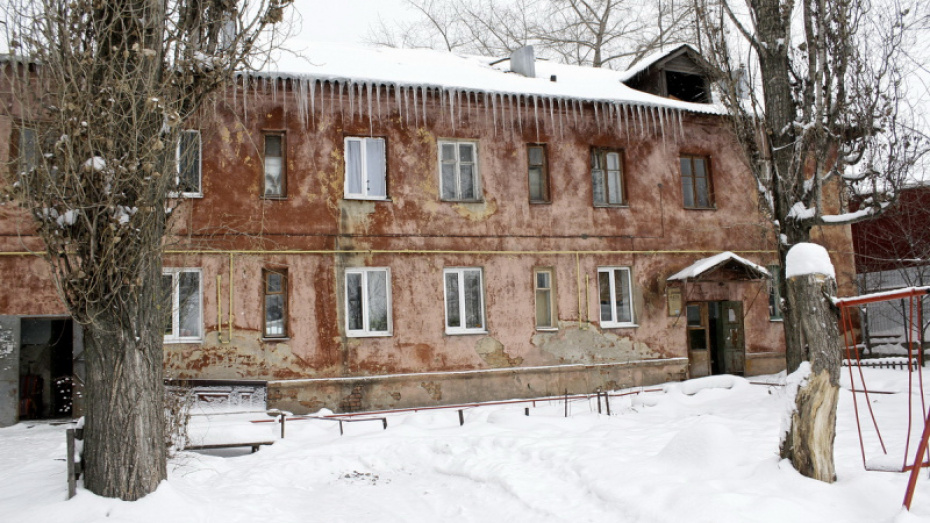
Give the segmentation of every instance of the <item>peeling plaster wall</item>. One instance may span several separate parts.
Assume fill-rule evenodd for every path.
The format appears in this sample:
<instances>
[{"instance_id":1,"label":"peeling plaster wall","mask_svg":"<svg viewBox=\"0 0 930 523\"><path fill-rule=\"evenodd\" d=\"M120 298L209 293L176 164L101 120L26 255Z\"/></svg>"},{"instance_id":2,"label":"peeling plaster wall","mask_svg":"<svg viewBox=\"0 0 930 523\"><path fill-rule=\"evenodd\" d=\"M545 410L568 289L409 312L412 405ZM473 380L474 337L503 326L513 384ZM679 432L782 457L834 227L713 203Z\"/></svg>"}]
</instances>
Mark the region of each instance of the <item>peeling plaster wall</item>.
<instances>
[{"instance_id":1,"label":"peeling plaster wall","mask_svg":"<svg viewBox=\"0 0 930 523\"><path fill-rule=\"evenodd\" d=\"M176 210L169 250L199 253L167 256L165 267L200 267L203 275L204 342L164 346L167 378L277 380L351 378L348 393L342 384L317 400L280 383L281 399L348 409L347 397L390 375L431 372L440 375L390 391L382 387L368 405L471 401L483 394L484 377L461 381L444 374L451 371L486 372L496 394L510 394L513 383L535 391L549 390L549 371L518 373L504 380L497 370L579 365L643 366L647 360L664 369L635 378L645 383L683 375L687 354L685 321L668 315L665 278L699 259L724 250L733 250L762 265L776 262L774 237L759 211L754 185L721 117L684 114L682 133L655 134L620 131L596 120L588 107L577 125L560 128L544 118L535 127L529 110L512 126L495 126L481 109L458 111L455 124L436 100L427 100L428 124L408 122L391 100L379 119L353 111L327 91L307 124L301 123L293 93L249 94L247 113L240 92L209 105L198 117L203 143L203 197L187 200ZM391 268L393 336L351 339L345 335L343 270L362 266ZM784 354L781 324L769 321L764 283L728 284L725 299L744 301L748 373L775 371ZM445 335L442 272L444 267L481 267L484 275L487 334ZM343 199L345 136L377 136L386 140L388 199L382 202ZM45 314L62 311L42 259L0 256L2 274L17 274L16 291L0 292L0 314ZM475 203L444 202L439 200L438 141L445 139L476 140L482 200ZM601 329L596 270L608 266L630 267L636 327ZM589 154L593 146L622 149L627 206L607 208L593 206ZM282 340L262 339L262 269L286 269L288 276L288 337ZM682 154L709 156L715 195L715 210L683 209L678 158ZM263 133L267 131L286 134L286 199L263 199ZM554 269L558 332L535 330L533 267ZM529 204L526 151L527 143L546 143L552 202ZM39 246L12 221L22 216L0 206L0 242L6 251ZM815 237L836 253L850 252L849 228L833 228ZM851 276L852 255L835 254L839 278ZM616 378L618 384L636 383L636 379ZM581 376L595 371L571 370ZM0 131L10 126L0 119Z\"/></svg>"}]
</instances>

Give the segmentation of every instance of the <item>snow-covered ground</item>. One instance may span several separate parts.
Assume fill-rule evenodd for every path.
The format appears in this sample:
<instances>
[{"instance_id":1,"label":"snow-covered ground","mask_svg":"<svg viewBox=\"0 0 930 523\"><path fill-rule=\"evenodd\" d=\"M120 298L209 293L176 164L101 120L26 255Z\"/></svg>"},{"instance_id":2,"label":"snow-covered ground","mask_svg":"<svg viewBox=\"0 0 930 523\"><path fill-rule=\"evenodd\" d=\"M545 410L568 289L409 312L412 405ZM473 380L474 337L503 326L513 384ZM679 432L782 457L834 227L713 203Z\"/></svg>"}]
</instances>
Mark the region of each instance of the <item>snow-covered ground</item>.
<instances>
[{"instance_id":1,"label":"snow-covered ground","mask_svg":"<svg viewBox=\"0 0 930 523\"><path fill-rule=\"evenodd\" d=\"M838 482L830 485L803 478L777 456L780 423L784 409L784 387L749 383L745 379L725 376L666 385L664 390L612 399L612 415L598 414L594 400L570 403L568 419L562 403L539 404L525 417L523 404L466 409L461 427L455 409L390 415L387 431L378 422L345 424L345 435L340 437L338 423L326 421L288 421L286 438L253 454L239 450L210 453L183 452L170 463L169 479L152 495L133 503L101 498L83 490L70 502L66 498L64 426L24 423L0 430L0 522L307 522L650 522L930 522L930 477L922 473L911 514L901 511L907 474L863 471L849 390L842 391L836 445ZM902 457L907 428L908 372L899 370L866 369L867 381L871 389L894 393L870 395L890 455ZM233 438L274 438L278 428L273 423L251 424L249 420L268 419L261 413L195 416L191 429L194 439L207 442ZM874 436L869 430L868 457L879 458ZM912 449L922 427L915 423Z\"/></svg>"}]
</instances>

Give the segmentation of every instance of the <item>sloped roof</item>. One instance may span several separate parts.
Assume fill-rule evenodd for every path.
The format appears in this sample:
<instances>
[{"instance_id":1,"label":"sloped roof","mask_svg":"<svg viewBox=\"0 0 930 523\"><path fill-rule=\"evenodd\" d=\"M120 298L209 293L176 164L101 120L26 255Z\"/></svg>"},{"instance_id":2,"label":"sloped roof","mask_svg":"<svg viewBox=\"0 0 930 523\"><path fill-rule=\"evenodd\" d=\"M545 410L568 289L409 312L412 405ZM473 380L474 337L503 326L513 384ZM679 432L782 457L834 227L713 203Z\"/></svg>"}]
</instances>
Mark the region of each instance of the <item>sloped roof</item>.
<instances>
[{"instance_id":1,"label":"sloped roof","mask_svg":"<svg viewBox=\"0 0 930 523\"><path fill-rule=\"evenodd\" d=\"M725 114L725 109L718 105L685 102L652 95L629 87L622 82L630 76L628 72L589 67L565 65L537 59L535 63L536 78L530 78L511 72L509 60L478 56L464 56L427 49L367 48L331 43L313 43L301 52L301 56L291 56L250 75L259 77L292 79L298 81L318 80L341 83L387 85L395 87L420 87L548 98L568 99L671 109L700 113Z\"/></svg>"},{"instance_id":2,"label":"sloped roof","mask_svg":"<svg viewBox=\"0 0 930 523\"><path fill-rule=\"evenodd\" d=\"M728 251L706 258L697 261L684 269L669 277L667 281L686 280L690 280L721 267L729 263L736 263L740 265L758 278L770 278L771 275L767 269L735 254L729 251Z\"/></svg>"}]
</instances>

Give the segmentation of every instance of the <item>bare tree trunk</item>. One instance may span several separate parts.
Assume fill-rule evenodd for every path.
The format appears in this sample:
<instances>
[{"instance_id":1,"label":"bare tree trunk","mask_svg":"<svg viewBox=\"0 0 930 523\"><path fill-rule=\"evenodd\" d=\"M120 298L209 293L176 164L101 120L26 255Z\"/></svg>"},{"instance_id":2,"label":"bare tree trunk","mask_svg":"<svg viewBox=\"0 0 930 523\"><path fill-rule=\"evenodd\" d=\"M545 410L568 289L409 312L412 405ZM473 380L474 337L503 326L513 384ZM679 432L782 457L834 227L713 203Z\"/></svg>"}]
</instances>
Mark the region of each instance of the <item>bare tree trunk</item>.
<instances>
[{"instance_id":1,"label":"bare tree trunk","mask_svg":"<svg viewBox=\"0 0 930 523\"><path fill-rule=\"evenodd\" d=\"M166 453L163 375L163 291L160 287L161 277L161 264L159 256L151 256L141 268L142 286L118 290L127 306L99 311L92 315L94 321L85 327L86 339L86 398L87 406L85 424L85 487L99 495L130 500L138 499L155 490L159 483L166 478Z\"/></svg>"},{"instance_id":2,"label":"bare tree trunk","mask_svg":"<svg viewBox=\"0 0 930 523\"><path fill-rule=\"evenodd\" d=\"M810 362L810 373L797 392L790 426L781 446L781 457L791 460L793 465L802 475L827 482L832 482L836 479L833 456L836 412L838 398L841 349L839 343L838 312L829 299L836 294L836 281L831 277L818 274L807 274L793 277L788 280L788 291L795 306L795 313L799 315L800 337Z\"/></svg>"}]
</instances>

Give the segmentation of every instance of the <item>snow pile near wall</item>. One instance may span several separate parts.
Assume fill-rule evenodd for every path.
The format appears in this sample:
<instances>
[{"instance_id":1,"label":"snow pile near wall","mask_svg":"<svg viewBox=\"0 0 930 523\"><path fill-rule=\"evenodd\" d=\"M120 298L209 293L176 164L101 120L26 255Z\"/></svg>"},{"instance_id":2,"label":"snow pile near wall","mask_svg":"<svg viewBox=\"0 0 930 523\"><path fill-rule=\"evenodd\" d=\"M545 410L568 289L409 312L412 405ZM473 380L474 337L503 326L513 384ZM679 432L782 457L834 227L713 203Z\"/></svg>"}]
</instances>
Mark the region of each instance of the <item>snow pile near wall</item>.
<instances>
[{"instance_id":1,"label":"snow pile near wall","mask_svg":"<svg viewBox=\"0 0 930 523\"><path fill-rule=\"evenodd\" d=\"M810 243L799 243L791 248L787 254L786 267L786 278L811 274L820 274L835 278L835 270L826 249L822 246Z\"/></svg>"}]
</instances>

